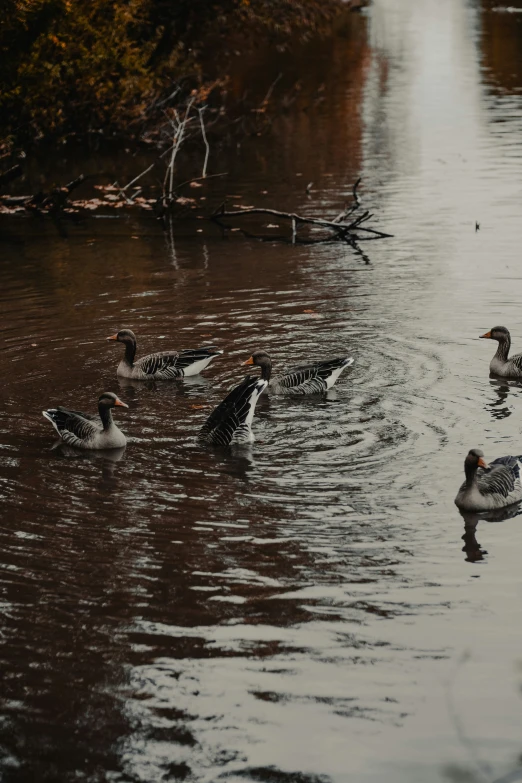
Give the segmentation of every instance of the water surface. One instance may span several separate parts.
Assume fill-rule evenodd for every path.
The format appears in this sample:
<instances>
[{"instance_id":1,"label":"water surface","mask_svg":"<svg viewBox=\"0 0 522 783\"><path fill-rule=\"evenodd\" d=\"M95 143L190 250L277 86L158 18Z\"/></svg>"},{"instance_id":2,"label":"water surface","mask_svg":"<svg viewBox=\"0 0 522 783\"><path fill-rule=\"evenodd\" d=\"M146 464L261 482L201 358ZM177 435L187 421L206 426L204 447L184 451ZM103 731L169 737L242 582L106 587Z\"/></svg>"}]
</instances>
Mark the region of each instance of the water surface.
<instances>
[{"instance_id":1,"label":"water surface","mask_svg":"<svg viewBox=\"0 0 522 783\"><path fill-rule=\"evenodd\" d=\"M299 93L261 136L247 134L211 164L229 177L204 185L208 203L256 203L331 217L349 200L353 182L362 175L361 197L393 239L364 245L366 260L347 246L261 243L232 234L225 240L214 227L174 226L170 236L148 215L83 221L60 232L50 222L20 219L2 223L1 286L3 343L0 454L0 551L2 702L0 737L2 781L148 781L159 780L372 783L492 782L521 765L521 517L484 521L468 531L453 504L467 449L482 446L488 458L522 451L520 386L487 378L493 346L477 336L498 323L510 327L516 348L522 349L521 280L522 74L519 58L522 14L463 0L376 0L364 15L352 15L331 40L305 45L292 66L284 53L265 70L267 86L280 70L289 84L300 73ZM253 447L234 453L202 449L195 436L207 413L242 376L241 362L256 348L266 349L278 368L349 351L356 361L325 399L265 399L258 404ZM98 456L53 448L53 433L39 411L56 403L91 410L103 390L114 390L130 407L117 416L130 441L124 453ZM226 352L202 376L168 384L133 384L115 379L120 350L103 339L125 325L137 332L140 352L215 343ZM117 175L118 158L62 161L58 165ZM253 54L233 89L261 66Z\"/></svg>"}]
</instances>

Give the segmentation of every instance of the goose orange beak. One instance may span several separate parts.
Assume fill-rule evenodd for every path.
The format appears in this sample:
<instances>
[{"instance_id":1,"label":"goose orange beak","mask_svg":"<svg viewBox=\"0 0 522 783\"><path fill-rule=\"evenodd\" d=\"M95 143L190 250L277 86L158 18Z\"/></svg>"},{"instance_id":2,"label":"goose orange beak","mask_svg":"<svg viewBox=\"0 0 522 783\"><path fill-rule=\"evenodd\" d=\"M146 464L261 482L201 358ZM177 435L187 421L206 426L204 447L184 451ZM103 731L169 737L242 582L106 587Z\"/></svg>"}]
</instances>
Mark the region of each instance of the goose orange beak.
<instances>
[{"instance_id":1,"label":"goose orange beak","mask_svg":"<svg viewBox=\"0 0 522 783\"><path fill-rule=\"evenodd\" d=\"M252 355L250 358L243 362L242 361L242 365L254 365L254 361Z\"/></svg>"},{"instance_id":2,"label":"goose orange beak","mask_svg":"<svg viewBox=\"0 0 522 783\"><path fill-rule=\"evenodd\" d=\"M116 334L113 335L106 338L109 341L116 341L118 337L118 335Z\"/></svg>"},{"instance_id":3,"label":"goose orange beak","mask_svg":"<svg viewBox=\"0 0 522 783\"><path fill-rule=\"evenodd\" d=\"M491 340L491 331L489 331L484 334L479 336L481 338L490 338Z\"/></svg>"},{"instance_id":4,"label":"goose orange beak","mask_svg":"<svg viewBox=\"0 0 522 783\"><path fill-rule=\"evenodd\" d=\"M118 397L115 402L115 406L117 406L127 408L129 407L126 403L122 402Z\"/></svg>"},{"instance_id":5,"label":"goose orange beak","mask_svg":"<svg viewBox=\"0 0 522 783\"><path fill-rule=\"evenodd\" d=\"M478 461L478 466L483 468L487 470L488 466L484 458L480 457Z\"/></svg>"}]
</instances>

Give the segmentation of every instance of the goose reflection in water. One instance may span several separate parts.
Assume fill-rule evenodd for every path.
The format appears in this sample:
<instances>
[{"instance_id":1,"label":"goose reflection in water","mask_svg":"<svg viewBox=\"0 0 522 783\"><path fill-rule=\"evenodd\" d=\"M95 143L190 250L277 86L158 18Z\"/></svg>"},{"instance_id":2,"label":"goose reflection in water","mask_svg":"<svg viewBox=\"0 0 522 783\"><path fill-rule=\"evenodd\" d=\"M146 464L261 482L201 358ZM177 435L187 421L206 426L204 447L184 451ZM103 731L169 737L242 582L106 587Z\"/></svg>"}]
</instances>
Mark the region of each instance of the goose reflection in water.
<instances>
[{"instance_id":1,"label":"goose reflection in water","mask_svg":"<svg viewBox=\"0 0 522 783\"><path fill-rule=\"evenodd\" d=\"M479 515L470 513L460 512L464 519L464 534L461 536L464 543L462 550L465 554L465 561L473 563L478 562L484 559L484 556L488 554L487 550L483 550L476 538L476 530L479 520Z\"/></svg>"},{"instance_id":2,"label":"goose reflection in water","mask_svg":"<svg viewBox=\"0 0 522 783\"><path fill-rule=\"evenodd\" d=\"M102 478L111 478L115 472L116 464L122 460L126 450L126 446L114 449L95 451L97 450L85 451L81 451L75 448L65 445L62 440L56 440L50 451L57 451L61 458L70 459L80 459L89 461L99 464L102 470Z\"/></svg>"},{"instance_id":3,"label":"goose reflection in water","mask_svg":"<svg viewBox=\"0 0 522 783\"><path fill-rule=\"evenodd\" d=\"M496 394L497 398L485 405L485 409L490 411L493 418L499 420L509 417L513 412L506 403L511 390L510 387L513 386L517 387L517 383L509 383L505 380L501 381L497 380L490 380L490 385Z\"/></svg>"},{"instance_id":4,"label":"goose reflection in water","mask_svg":"<svg viewBox=\"0 0 522 783\"><path fill-rule=\"evenodd\" d=\"M242 444L238 446L231 445L227 450L218 446L212 447L205 447L204 455L207 459L211 454L212 464L220 473L228 475L245 483L249 482L251 473L256 469L256 464L253 447L249 444Z\"/></svg>"},{"instance_id":5,"label":"goose reflection in water","mask_svg":"<svg viewBox=\"0 0 522 783\"><path fill-rule=\"evenodd\" d=\"M494 522L501 522L515 517L522 514L522 502L508 507L489 511L478 514L473 512L459 512L464 520L464 534L461 536L464 543L462 550L465 554L465 561L474 563L484 560L484 556L489 553L482 548L476 537L476 532L479 521Z\"/></svg>"},{"instance_id":6,"label":"goose reflection in water","mask_svg":"<svg viewBox=\"0 0 522 783\"><path fill-rule=\"evenodd\" d=\"M212 382L208 378L199 375L176 379L175 383L168 383L160 381L151 380L137 381L118 376L117 380L120 388L134 394L144 389L152 391L167 390L167 393L172 394L173 389L176 394L183 396L189 396L195 392L201 392L205 391L212 386Z\"/></svg>"}]
</instances>

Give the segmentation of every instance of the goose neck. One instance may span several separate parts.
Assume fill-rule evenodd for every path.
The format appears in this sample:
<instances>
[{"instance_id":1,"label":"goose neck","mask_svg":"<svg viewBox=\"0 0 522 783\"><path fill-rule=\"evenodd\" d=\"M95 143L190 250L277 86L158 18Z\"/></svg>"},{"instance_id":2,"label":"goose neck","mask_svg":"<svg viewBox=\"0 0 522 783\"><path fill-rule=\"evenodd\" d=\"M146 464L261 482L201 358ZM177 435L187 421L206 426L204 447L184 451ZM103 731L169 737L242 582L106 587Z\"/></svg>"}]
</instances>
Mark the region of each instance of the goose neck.
<instances>
[{"instance_id":1,"label":"goose neck","mask_svg":"<svg viewBox=\"0 0 522 783\"><path fill-rule=\"evenodd\" d=\"M494 357L503 362L507 361L509 353L511 341L510 342L510 337L506 337L501 340L499 340L497 350Z\"/></svg>"},{"instance_id":2,"label":"goose neck","mask_svg":"<svg viewBox=\"0 0 522 783\"><path fill-rule=\"evenodd\" d=\"M472 488L477 482L477 473L478 465L475 463L471 464L465 461L465 466L466 488L468 489Z\"/></svg>"},{"instance_id":3,"label":"goose neck","mask_svg":"<svg viewBox=\"0 0 522 783\"><path fill-rule=\"evenodd\" d=\"M107 405L103 404L99 404L98 409L100 417L103 426L104 432L110 429L113 424L111 409Z\"/></svg>"},{"instance_id":4,"label":"goose neck","mask_svg":"<svg viewBox=\"0 0 522 783\"><path fill-rule=\"evenodd\" d=\"M124 359L125 363L132 367L134 360L136 352L136 340L125 340L125 352Z\"/></svg>"},{"instance_id":5,"label":"goose neck","mask_svg":"<svg viewBox=\"0 0 522 783\"><path fill-rule=\"evenodd\" d=\"M271 360L267 358L260 362L261 374L261 379L262 379L268 382L270 379L272 371L272 365Z\"/></svg>"}]
</instances>

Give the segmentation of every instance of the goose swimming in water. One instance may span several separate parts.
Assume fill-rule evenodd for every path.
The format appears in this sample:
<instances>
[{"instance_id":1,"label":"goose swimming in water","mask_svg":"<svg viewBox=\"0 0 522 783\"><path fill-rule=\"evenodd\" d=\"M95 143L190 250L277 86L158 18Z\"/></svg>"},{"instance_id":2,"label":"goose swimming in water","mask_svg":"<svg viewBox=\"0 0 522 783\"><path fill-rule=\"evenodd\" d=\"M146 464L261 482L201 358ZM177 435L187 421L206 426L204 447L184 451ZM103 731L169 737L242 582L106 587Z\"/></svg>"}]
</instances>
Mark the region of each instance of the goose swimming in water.
<instances>
[{"instance_id":1,"label":"goose swimming in water","mask_svg":"<svg viewBox=\"0 0 522 783\"><path fill-rule=\"evenodd\" d=\"M290 395L307 395L325 392L335 384L341 373L345 368L353 364L353 357L342 357L293 368L272 378L272 361L265 351L258 351L242 364L258 366L261 368L261 378L269 383L270 390L275 394Z\"/></svg>"},{"instance_id":2,"label":"goose swimming in water","mask_svg":"<svg viewBox=\"0 0 522 783\"><path fill-rule=\"evenodd\" d=\"M111 410L116 406L128 408L127 404L121 401L115 394L108 392L100 396L98 402L99 419L98 417L61 407L46 410L42 412L43 416L49 420L64 443L70 446L83 449L111 449L120 448L126 445L126 437L115 424L112 418Z\"/></svg>"},{"instance_id":3,"label":"goose swimming in water","mask_svg":"<svg viewBox=\"0 0 522 783\"><path fill-rule=\"evenodd\" d=\"M242 383L235 387L227 396L213 411L201 429L199 436L200 440L214 445L225 446L236 444L246 444L254 442L254 435L251 428L256 404L259 397L267 385L267 381L247 376Z\"/></svg>"},{"instance_id":4,"label":"goose swimming in water","mask_svg":"<svg viewBox=\"0 0 522 783\"><path fill-rule=\"evenodd\" d=\"M479 337L483 338L492 339L498 341L498 348L490 364L490 373L494 375L509 378L522 378L522 354L518 354L508 358L509 351L511 346L511 340L510 333L506 327L502 326L497 326Z\"/></svg>"},{"instance_id":5,"label":"goose swimming in water","mask_svg":"<svg viewBox=\"0 0 522 783\"><path fill-rule=\"evenodd\" d=\"M464 465L466 480L461 486L455 499L455 504L463 511L481 512L504 507L522 500L522 484L521 480L522 456L507 456L495 459L489 466L485 461L483 452L479 449L471 449L466 457Z\"/></svg>"},{"instance_id":6,"label":"goose swimming in water","mask_svg":"<svg viewBox=\"0 0 522 783\"><path fill-rule=\"evenodd\" d=\"M169 380L198 374L205 369L215 356L220 355L224 352L213 346L179 351L168 351L151 354L134 361L137 343L135 334L129 329L122 329L118 333L107 338L107 340L122 342L125 347L125 354L117 369L118 376L136 380Z\"/></svg>"}]
</instances>

